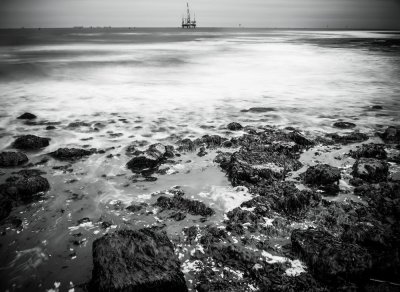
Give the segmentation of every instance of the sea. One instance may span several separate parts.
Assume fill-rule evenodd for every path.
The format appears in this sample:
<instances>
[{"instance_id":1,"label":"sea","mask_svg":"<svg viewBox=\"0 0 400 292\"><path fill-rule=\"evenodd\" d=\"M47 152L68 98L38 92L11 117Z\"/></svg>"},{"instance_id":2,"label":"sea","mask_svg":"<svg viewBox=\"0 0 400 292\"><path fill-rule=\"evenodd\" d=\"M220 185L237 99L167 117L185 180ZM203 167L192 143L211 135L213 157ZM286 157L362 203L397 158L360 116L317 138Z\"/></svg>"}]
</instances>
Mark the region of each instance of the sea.
<instances>
[{"instance_id":1,"label":"sea","mask_svg":"<svg viewBox=\"0 0 400 292\"><path fill-rule=\"evenodd\" d=\"M106 231L100 225L106 220L112 222L111 228L117 229L120 225L151 224L161 219L155 217L154 222L131 222L123 207L133 202L148 202L156 193L175 186L183 187L188 197L206 201L219 212L213 219L216 224L223 220L225 212L252 197L245 190L232 187L224 174L213 161L216 152L211 149L206 157L189 154L182 156L154 181L138 181L126 167L126 147L132 145L141 151L154 142L177 146L177 141L187 138L194 139L207 134L215 134L230 138L244 133L227 131L226 125L233 121L251 127L268 126L280 128L293 127L310 136L349 131L334 128L333 123L339 121L355 122L357 131L373 135L391 125L400 125L400 31L283 29L215 28L182 29L174 28L62 28L58 29L0 29L0 151L9 151L16 135L31 134L51 138L50 145L43 150L28 152L30 162L44 172L52 187L45 198L28 206L20 206L13 210L12 217L22 221L18 228L9 225L0 238L0 290L5 291L81 291L91 278L91 243ZM52 160L43 160L47 153L63 147L106 149L106 155L95 155L73 164L69 172L59 167L62 163ZM25 112L34 113L38 117L33 124L15 118ZM14 170L1 169L0 183ZM172 235L183 222L167 228ZM55 129L46 129L51 124Z\"/></svg>"}]
</instances>

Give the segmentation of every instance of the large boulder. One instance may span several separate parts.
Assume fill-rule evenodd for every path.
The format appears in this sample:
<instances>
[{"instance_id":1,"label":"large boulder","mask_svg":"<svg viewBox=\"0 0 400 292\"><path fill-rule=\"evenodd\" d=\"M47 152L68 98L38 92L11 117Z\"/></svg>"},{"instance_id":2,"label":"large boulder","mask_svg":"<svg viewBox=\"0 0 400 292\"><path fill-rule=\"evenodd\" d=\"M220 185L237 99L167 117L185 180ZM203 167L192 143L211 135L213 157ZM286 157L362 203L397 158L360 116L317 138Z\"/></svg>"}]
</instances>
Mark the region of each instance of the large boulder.
<instances>
[{"instance_id":1,"label":"large boulder","mask_svg":"<svg viewBox=\"0 0 400 292\"><path fill-rule=\"evenodd\" d=\"M0 154L0 167L4 167L17 166L24 164L24 163L28 162L28 158L24 153L20 152L3 152L1 153Z\"/></svg>"},{"instance_id":2,"label":"large boulder","mask_svg":"<svg viewBox=\"0 0 400 292\"><path fill-rule=\"evenodd\" d=\"M385 131L384 133L380 135L383 140L387 143L400 143L400 127L389 126Z\"/></svg>"},{"instance_id":3,"label":"large boulder","mask_svg":"<svg viewBox=\"0 0 400 292\"><path fill-rule=\"evenodd\" d=\"M19 137L14 141L13 146L14 147L18 149L22 149L33 150L43 148L48 146L49 144L50 138L46 138L40 137L33 135L24 135Z\"/></svg>"},{"instance_id":4,"label":"large boulder","mask_svg":"<svg viewBox=\"0 0 400 292\"><path fill-rule=\"evenodd\" d=\"M34 200L37 194L43 192L50 190L50 185L47 179L39 175L31 175L29 176L13 176L7 179L7 182L1 185L0 186L0 191L3 195L12 199L18 201L28 202Z\"/></svg>"},{"instance_id":5,"label":"large boulder","mask_svg":"<svg viewBox=\"0 0 400 292\"><path fill-rule=\"evenodd\" d=\"M331 166L327 164L317 164L317 165L309 167L303 175L305 183L309 185L319 187L323 189L328 192L336 193L339 189L338 184L341 177L340 169L336 167Z\"/></svg>"},{"instance_id":6,"label":"large boulder","mask_svg":"<svg viewBox=\"0 0 400 292\"><path fill-rule=\"evenodd\" d=\"M81 158L85 156L88 156L94 153L95 151L94 149L88 150L84 149L72 148L59 148L59 149L53 152L52 152L48 154L54 158L61 160L76 160Z\"/></svg>"},{"instance_id":7,"label":"large boulder","mask_svg":"<svg viewBox=\"0 0 400 292\"><path fill-rule=\"evenodd\" d=\"M369 182L377 182L386 181L389 173L389 168L388 163L377 159L369 158L360 158L354 163L353 167L353 171L352 173L354 177L362 179Z\"/></svg>"},{"instance_id":8,"label":"large boulder","mask_svg":"<svg viewBox=\"0 0 400 292\"><path fill-rule=\"evenodd\" d=\"M168 158L173 156L172 147L167 147L159 143L150 145L146 151L141 153L130 160L127 164L127 166L132 172L139 173L143 171L148 171L152 172L156 171L161 164Z\"/></svg>"},{"instance_id":9,"label":"large boulder","mask_svg":"<svg viewBox=\"0 0 400 292\"><path fill-rule=\"evenodd\" d=\"M371 158L384 159L388 156L382 144L375 144L369 143L371 144L364 144L356 150L354 151L350 151L350 156L356 159L363 157L366 158Z\"/></svg>"},{"instance_id":10,"label":"large boulder","mask_svg":"<svg viewBox=\"0 0 400 292\"><path fill-rule=\"evenodd\" d=\"M293 231L291 236L292 248L294 252L299 254L308 265L313 274L322 281L334 285L339 285L343 282L360 282L365 281L365 277L367 276L372 264L372 260L370 254L363 248L354 244L342 242L327 232L313 229L303 230L298 229Z\"/></svg>"},{"instance_id":11,"label":"large boulder","mask_svg":"<svg viewBox=\"0 0 400 292\"><path fill-rule=\"evenodd\" d=\"M225 169L231 182L234 186L241 185L252 186L256 184L260 184L271 183L271 182L284 179L285 175L290 171L297 170L301 167L301 163L297 160L289 156L285 151L285 149L280 149L270 148L277 145L273 146L264 148L243 148L233 154L229 162L222 165Z\"/></svg>"},{"instance_id":12,"label":"large boulder","mask_svg":"<svg viewBox=\"0 0 400 292\"><path fill-rule=\"evenodd\" d=\"M180 263L175 254L173 245L164 232L156 232L149 229L141 229L137 231L129 230L121 230L114 233L108 234L98 239L93 242L93 266L91 286L93 291L120 291L155 292L181 292L188 291L184 276L180 269Z\"/></svg>"},{"instance_id":13,"label":"large boulder","mask_svg":"<svg viewBox=\"0 0 400 292\"><path fill-rule=\"evenodd\" d=\"M303 214L309 207L318 203L321 199L321 197L318 193L307 190L300 190L295 186L294 182L289 182L286 181L282 182L278 182L256 189L255 191L260 194L260 197L256 197L249 201L242 203L242 206L250 208L255 208L254 212L258 213L263 216L267 216L264 212L270 208L275 211L290 216L297 216Z\"/></svg>"}]
</instances>

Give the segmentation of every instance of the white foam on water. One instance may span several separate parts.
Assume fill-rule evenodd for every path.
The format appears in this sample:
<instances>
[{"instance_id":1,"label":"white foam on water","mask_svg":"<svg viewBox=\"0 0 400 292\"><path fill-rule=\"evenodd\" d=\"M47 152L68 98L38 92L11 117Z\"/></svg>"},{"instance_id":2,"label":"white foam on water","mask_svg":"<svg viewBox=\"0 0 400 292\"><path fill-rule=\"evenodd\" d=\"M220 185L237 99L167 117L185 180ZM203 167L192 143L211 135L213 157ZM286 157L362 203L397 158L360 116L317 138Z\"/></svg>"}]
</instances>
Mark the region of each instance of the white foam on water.
<instances>
[{"instance_id":1,"label":"white foam on water","mask_svg":"<svg viewBox=\"0 0 400 292\"><path fill-rule=\"evenodd\" d=\"M211 201L215 203L215 206L222 210L222 211L227 212L235 208L240 206L244 202L250 200L252 197L247 188L242 186L234 187L216 186L212 186L210 191L206 192L200 192L198 195L203 198Z\"/></svg>"}]
</instances>

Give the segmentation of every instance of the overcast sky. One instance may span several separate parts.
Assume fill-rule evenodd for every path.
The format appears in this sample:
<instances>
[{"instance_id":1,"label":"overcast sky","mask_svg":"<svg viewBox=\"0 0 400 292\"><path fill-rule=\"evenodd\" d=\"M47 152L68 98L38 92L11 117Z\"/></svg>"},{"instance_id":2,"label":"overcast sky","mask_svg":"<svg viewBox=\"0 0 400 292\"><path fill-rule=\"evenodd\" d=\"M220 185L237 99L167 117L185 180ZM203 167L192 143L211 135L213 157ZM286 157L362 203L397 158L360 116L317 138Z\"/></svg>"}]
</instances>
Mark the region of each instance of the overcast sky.
<instances>
[{"instance_id":1,"label":"overcast sky","mask_svg":"<svg viewBox=\"0 0 400 292\"><path fill-rule=\"evenodd\" d=\"M193 0L188 2L196 15L199 27L236 27L239 23L247 27L321 27L380 28L400 28L400 0ZM185 9L186 1L180 0L0 0L0 27L66 27L82 25L87 26L125 26L148 27L175 27L180 25L181 17Z\"/></svg>"}]
</instances>

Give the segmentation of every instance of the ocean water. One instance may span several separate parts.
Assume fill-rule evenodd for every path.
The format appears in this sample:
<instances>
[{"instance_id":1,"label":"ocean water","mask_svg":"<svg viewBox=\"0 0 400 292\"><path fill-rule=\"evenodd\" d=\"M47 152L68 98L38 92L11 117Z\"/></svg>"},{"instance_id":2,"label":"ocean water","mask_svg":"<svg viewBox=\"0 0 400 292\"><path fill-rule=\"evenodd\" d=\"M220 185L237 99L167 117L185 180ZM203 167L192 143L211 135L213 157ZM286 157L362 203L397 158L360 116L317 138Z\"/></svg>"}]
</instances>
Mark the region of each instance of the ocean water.
<instances>
[{"instance_id":1,"label":"ocean water","mask_svg":"<svg viewBox=\"0 0 400 292\"><path fill-rule=\"evenodd\" d=\"M91 242L103 233L100 227L101 220L111 220L116 226L140 224L129 222L129 216L114 206L117 201L124 203L151 201L151 194L178 185L184 188L188 196L205 201L218 211L213 220L217 223L223 219L223 214L251 197L244 189L233 189L213 160L215 151L201 159L193 154L184 155L154 182L133 181L125 165L129 158L125 154L125 147L132 144L141 149L154 142L174 145L179 139L200 137L205 134L217 134L229 137L242 134L227 132L226 125L233 121L252 126L268 125L282 127L293 126L311 135L345 131L333 128L332 123L341 120L354 122L360 131L372 134L386 126L400 124L400 33L392 31L334 31L312 30L222 29L40 29L0 30L0 150L7 150L17 135L32 134L52 138L50 146L43 150L28 153L31 163L39 162L45 154L60 147L93 147L106 149L115 156L94 155L73 165L74 172L66 173L52 168L63 164L53 160L39 164L52 187L45 200L13 210L13 215L23 220L22 230L8 231L0 240L0 272L2 289L40 291L57 287L59 281L62 291L88 283L91 271ZM27 110L38 116L38 125L28 125L15 118ZM83 240L79 246L73 244L76 232L82 232ZM88 216L93 222L77 227L77 220ZM186 221L167 228L170 235L184 225ZM72 128L67 125L76 121L86 122L87 126ZM269 108L267 112L242 111L253 107ZM6 169L0 179L1 183L13 170ZM45 130L48 122L55 123L56 130ZM382 106L382 110L373 110L374 105Z\"/></svg>"}]
</instances>

